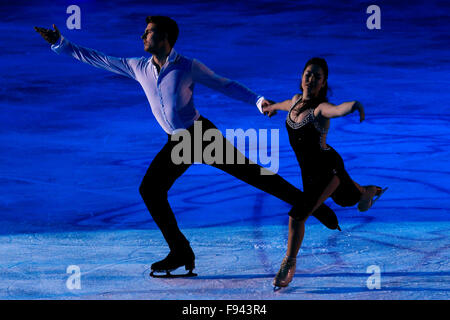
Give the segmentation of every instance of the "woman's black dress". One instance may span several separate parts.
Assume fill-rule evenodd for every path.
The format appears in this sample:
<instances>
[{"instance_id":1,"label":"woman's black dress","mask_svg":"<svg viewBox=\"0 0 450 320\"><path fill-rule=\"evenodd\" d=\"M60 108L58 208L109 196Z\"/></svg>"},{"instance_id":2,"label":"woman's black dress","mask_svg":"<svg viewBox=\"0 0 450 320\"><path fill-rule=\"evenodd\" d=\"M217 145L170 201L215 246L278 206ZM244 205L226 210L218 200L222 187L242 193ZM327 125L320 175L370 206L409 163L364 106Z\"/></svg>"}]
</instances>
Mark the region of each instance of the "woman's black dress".
<instances>
[{"instance_id":1,"label":"woman's black dress","mask_svg":"<svg viewBox=\"0 0 450 320\"><path fill-rule=\"evenodd\" d=\"M291 112L300 99L293 106L287 115L286 124L290 143L295 153L301 169L302 178L305 195L308 201L296 204L291 210L289 215L297 219L304 219L316 203L322 193L335 175L339 178L340 182L339 186L331 196L335 203L343 207L355 205L360 200L361 194L345 169L343 161L340 155L331 147L327 145L325 148L322 140L326 135L328 130L321 127L317 119L314 115L314 107L306 109L302 114L304 116L301 122L294 122L291 118Z\"/></svg>"}]
</instances>

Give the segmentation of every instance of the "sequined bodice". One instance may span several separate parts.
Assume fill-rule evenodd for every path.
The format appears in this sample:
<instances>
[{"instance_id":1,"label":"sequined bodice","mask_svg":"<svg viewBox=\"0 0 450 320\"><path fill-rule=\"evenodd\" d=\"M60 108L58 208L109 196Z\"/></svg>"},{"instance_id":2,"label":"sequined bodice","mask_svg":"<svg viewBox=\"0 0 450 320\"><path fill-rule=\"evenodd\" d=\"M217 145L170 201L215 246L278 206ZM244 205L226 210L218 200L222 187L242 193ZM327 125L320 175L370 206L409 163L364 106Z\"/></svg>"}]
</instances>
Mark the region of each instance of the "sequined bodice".
<instances>
[{"instance_id":1,"label":"sequined bodice","mask_svg":"<svg viewBox=\"0 0 450 320\"><path fill-rule=\"evenodd\" d=\"M318 119L314 115L314 109L312 108L307 109L301 113L302 118L300 122L293 121L291 117L292 111L297 104L301 101L301 97L294 103L289 112L286 119L286 125L288 132L291 145L296 151L306 149L310 152L316 150L328 150L329 148L326 144L326 136L329 129L322 127Z\"/></svg>"}]
</instances>

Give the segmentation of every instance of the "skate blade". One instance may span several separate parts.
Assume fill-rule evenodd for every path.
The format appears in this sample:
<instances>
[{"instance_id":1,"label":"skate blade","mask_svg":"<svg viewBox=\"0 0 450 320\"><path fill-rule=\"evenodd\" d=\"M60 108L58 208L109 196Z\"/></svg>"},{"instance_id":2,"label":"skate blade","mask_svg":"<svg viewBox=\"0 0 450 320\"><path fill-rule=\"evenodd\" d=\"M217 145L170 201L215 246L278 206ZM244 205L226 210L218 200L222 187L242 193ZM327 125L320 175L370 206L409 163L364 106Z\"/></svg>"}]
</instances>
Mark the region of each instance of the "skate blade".
<instances>
[{"instance_id":1,"label":"skate blade","mask_svg":"<svg viewBox=\"0 0 450 320\"><path fill-rule=\"evenodd\" d=\"M374 197L373 201L372 202L372 207L373 205L381 196L381 194L382 196L384 192L387 191L388 187L384 187L386 188L383 188L378 196Z\"/></svg>"},{"instance_id":2,"label":"skate blade","mask_svg":"<svg viewBox=\"0 0 450 320\"><path fill-rule=\"evenodd\" d=\"M274 293L275 292L277 292L281 290L282 288L283 290L283 287L275 286L273 288Z\"/></svg>"},{"instance_id":3,"label":"skate blade","mask_svg":"<svg viewBox=\"0 0 450 320\"><path fill-rule=\"evenodd\" d=\"M190 271L186 274L171 274L170 271L168 271L164 274L154 273L160 271L152 271L150 274L151 277L156 278L180 278L193 277L197 276L197 274ZM164 272L163 270L162 272Z\"/></svg>"},{"instance_id":4,"label":"skate blade","mask_svg":"<svg viewBox=\"0 0 450 320\"><path fill-rule=\"evenodd\" d=\"M285 285L287 286L274 286L273 289L274 292L278 292L282 290L287 288L289 286Z\"/></svg>"}]
</instances>

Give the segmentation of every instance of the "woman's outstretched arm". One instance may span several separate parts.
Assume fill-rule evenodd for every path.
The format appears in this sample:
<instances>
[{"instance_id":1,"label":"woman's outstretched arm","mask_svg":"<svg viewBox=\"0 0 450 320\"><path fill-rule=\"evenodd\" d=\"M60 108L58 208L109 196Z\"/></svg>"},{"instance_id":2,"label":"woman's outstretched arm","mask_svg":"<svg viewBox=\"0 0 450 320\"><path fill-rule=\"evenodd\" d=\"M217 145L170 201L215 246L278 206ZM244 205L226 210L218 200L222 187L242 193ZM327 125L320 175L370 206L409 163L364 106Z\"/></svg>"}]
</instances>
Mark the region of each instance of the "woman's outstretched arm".
<instances>
[{"instance_id":1,"label":"woman's outstretched arm","mask_svg":"<svg viewBox=\"0 0 450 320\"><path fill-rule=\"evenodd\" d=\"M263 109L264 114L269 116L270 117L274 115L275 115L277 110L288 111L289 111L293 104L298 99L299 95L296 95L291 99L269 105L266 105Z\"/></svg>"},{"instance_id":2,"label":"woman's outstretched arm","mask_svg":"<svg viewBox=\"0 0 450 320\"><path fill-rule=\"evenodd\" d=\"M358 110L360 117L360 122L364 121L365 116L364 112L364 108L360 102L356 101L352 101L350 102L345 102L339 105L334 105L330 103L326 102L322 103L316 108L315 112L315 116L321 115L326 118L334 118L341 117Z\"/></svg>"}]
</instances>

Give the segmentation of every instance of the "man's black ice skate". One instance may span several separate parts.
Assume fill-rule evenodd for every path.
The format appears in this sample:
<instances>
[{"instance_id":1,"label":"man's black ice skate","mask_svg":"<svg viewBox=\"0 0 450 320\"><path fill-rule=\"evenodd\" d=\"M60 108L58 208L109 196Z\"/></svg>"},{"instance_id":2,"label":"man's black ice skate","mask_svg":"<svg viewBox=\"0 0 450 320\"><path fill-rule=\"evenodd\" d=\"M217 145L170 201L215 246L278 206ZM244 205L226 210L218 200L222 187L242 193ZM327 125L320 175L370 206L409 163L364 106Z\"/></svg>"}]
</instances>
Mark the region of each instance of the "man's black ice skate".
<instances>
[{"instance_id":1,"label":"man's black ice skate","mask_svg":"<svg viewBox=\"0 0 450 320\"><path fill-rule=\"evenodd\" d=\"M187 277L192 277L198 275L192 272L195 267L195 256L191 248L189 247L184 250L180 251L171 251L166 258L153 264L152 263L150 276L157 278L166 278ZM171 274L170 272L185 265L185 269L189 272L186 274Z\"/></svg>"}]
</instances>

